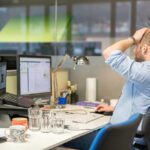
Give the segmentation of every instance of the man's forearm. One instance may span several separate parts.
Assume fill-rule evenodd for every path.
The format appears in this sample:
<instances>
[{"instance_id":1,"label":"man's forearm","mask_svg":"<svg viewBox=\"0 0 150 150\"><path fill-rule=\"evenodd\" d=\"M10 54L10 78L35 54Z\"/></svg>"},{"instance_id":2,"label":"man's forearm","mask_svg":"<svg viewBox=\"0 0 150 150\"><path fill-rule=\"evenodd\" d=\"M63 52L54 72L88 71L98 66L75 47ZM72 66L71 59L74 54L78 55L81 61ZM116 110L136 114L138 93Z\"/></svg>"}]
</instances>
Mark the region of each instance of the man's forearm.
<instances>
[{"instance_id":1,"label":"man's forearm","mask_svg":"<svg viewBox=\"0 0 150 150\"><path fill-rule=\"evenodd\" d=\"M103 53L104 58L106 59L110 56L112 52L118 49L119 50L123 52L125 52L129 47L133 45L134 41L132 38L128 38L123 40L122 40L112 45L104 50Z\"/></svg>"}]
</instances>

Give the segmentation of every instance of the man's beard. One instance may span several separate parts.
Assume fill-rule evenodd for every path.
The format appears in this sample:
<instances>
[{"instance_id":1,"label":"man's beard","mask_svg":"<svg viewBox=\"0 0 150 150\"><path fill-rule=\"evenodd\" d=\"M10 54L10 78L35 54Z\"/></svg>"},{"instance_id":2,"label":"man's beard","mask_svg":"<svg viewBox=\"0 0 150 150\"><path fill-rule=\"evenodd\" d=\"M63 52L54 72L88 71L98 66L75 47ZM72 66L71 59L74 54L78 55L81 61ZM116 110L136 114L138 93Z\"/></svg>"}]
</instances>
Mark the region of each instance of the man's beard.
<instances>
[{"instance_id":1,"label":"man's beard","mask_svg":"<svg viewBox=\"0 0 150 150\"><path fill-rule=\"evenodd\" d=\"M135 57L135 61L137 62L141 62L145 61L143 57Z\"/></svg>"}]
</instances>

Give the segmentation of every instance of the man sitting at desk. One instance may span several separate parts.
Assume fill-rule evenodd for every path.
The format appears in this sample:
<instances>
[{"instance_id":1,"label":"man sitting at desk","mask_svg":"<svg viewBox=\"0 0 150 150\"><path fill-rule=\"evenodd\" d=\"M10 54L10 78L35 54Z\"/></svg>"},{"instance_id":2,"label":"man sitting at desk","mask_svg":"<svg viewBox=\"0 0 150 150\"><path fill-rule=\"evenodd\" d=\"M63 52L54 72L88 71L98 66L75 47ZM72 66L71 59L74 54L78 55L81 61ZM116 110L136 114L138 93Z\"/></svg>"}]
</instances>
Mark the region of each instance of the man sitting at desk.
<instances>
[{"instance_id":1,"label":"man sitting at desk","mask_svg":"<svg viewBox=\"0 0 150 150\"><path fill-rule=\"evenodd\" d=\"M150 105L150 29L148 28L143 28L137 31L136 31L134 35L133 36L126 39L120 41L105 49L103 53L103 55L105 59L107 64L108 64L116 71L125 78L126 82L126 83L123 89L122 94L118 103L115 109L112 107L108 105L99 105L97 108L98 111L114 111L110 122L113 123L117 123L122 122L128 120L128 119L132 114L137 113L145 114L147 110ZM135 45L134 53L135 57L135 60L130 59L125 53L125 52L130 46Z\"/></svg>"},{"instance_id":2,"label":"man sitting at desk","mask_svg":"<svg viewBox=\"0 0 150 150\"><path fill-rule=\"evenodd\" d=\"M147 110L150 105L150 29L146 28L141 28L143 29L138 30L132 37L122 40L116 43L104 50L103 54L107 64L108 64L116 71L123 76L126 80L127 81L123 89L122 94L118 103L115 109L112 107L108 105L99 105L97 108L98 111L104 111L108 112L110 111L114 111L113 115L111 119L110 123L114 124L115 123L119 123L128 120L131 115L135 113L140 113L145 114ZM97 130L96 132L91 134L87 137L80 138L77 142L71 142L69 146L73 144L76 145L73 147L77 148L80 146L80 142L86 141L88 145L93 139L97 133ZM135 60L131 60L124 52L130 47L133 45L135 45L134 53L135 57ZM139 141L140 143L142 142L143 144L143 141ZM86 144L84 144L84 147L86 147Z\"/></svg>"}]
</instances>

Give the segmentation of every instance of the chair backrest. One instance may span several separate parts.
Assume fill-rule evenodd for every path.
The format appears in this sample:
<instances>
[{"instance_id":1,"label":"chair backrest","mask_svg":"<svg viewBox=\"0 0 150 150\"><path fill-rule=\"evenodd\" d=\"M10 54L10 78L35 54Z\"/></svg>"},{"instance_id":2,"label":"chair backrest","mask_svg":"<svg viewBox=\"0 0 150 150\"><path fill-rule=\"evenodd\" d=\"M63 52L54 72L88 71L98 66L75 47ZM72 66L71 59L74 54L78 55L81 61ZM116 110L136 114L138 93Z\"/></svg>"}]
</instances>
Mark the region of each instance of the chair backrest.
<instances>
[{"instance_id":1,"label":"chair backrest","mask_svg":"<svg viewBox=\"0 0 150 150\"><path fill-rule=\"evenodd\" d=\"M133 142L134 136L136 132L138 126L141 120L142 116L141 114L133 114L129 119L129 120L122 123L116 124L111 124L105 127L98 132L91 145L90 150L131 150L131 149Z\"/></svg>"},{"instance_id":2,"label":"chair backrest","mask_svg":"<svg viewBox=\"0 0 150 150\"><path fill-rule=\"evenodd\" d=\"M9 116L10 115L4 114L0 114L0 128L8 128L11 124L11 120Z\"/></svg>"},{"instance_id":3,"label":"chair backrest","mask_svg":"<svg viewBox=\"0 0 150 150\"><path fill-rule=\"evenodd\" d=\"M144 137L144 139L149 150L150 148L150 108L148 108L147 113L143 116L142 129L141 131Z\"/></svg>"}]
</instances>

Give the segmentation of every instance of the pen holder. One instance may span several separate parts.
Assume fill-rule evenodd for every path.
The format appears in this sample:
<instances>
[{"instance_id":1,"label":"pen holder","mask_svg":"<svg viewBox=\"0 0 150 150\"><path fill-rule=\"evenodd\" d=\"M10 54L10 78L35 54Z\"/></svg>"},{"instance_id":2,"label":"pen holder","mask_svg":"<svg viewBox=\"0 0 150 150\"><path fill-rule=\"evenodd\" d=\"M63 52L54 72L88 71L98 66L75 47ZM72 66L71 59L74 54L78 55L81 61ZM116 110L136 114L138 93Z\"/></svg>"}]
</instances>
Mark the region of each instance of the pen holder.
<instances>
[{"instance_id":1,"label":"pen holder","mask_svg":"<svg viewBox=\"0 0 150 150\"><path fill-rule=\"evenodd\" d=\"M59 97L58 102L59 105L66 105L67 103L67 101L66 97Z\"/></svg>"}]
</instances>

